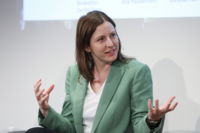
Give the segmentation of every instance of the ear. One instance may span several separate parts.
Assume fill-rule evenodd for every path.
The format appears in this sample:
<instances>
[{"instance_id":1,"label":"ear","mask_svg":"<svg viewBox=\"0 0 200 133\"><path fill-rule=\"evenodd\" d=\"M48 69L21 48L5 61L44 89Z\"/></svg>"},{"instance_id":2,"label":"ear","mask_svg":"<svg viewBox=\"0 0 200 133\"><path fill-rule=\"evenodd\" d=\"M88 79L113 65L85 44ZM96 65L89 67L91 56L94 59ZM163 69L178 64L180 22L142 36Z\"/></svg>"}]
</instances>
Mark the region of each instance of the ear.
<instances>
[{"instance_id":1,"label":"ear","mask_svg":"<svg viewBox=\"0 0 200 133\"><path fill-rule=\"evenodd\" d=\"M89 53L90 51L91 53L90 46L86 45L85 45L84 50Z\"/></svg>"}]
</instances>

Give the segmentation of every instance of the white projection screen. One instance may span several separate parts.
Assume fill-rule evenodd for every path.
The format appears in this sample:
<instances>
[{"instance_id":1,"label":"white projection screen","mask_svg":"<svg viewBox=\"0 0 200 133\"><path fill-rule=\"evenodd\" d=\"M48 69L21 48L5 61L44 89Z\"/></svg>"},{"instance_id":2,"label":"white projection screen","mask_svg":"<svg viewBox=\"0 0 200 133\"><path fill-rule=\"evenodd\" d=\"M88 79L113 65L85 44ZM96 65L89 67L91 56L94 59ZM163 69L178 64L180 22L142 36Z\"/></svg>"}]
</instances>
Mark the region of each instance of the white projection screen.
<instances>
[{"instance_id":1,"label":"white projection screen","mask_svg":"<svg viewBox=\"0 0 200 133\"><path fill-rule=\"evenodd\" d=\"M137 60L148 65L152 71L154 100L159 98L159 104L162 105L172 96L176 96L175 102L179 102L177 108L172 112L167 113L164 126L163 133L200 133L200 35L200 0L0 0L0 7L0 82L0 133L24 130L38 126L37 115L38 117L38 105L35 97L33 84L40 78L42 79L42 88L47 88L52 84L56 85L50 96L49 103L57 112L61 112L65 94L64 90L65 84L66 72L69 66L75 63L75 39L77 20L83 15L92 10L100 10L104 12L114 19L119 37L122 43L122 52L128 56L137 58Z\"/></svg>"}]
</instances>

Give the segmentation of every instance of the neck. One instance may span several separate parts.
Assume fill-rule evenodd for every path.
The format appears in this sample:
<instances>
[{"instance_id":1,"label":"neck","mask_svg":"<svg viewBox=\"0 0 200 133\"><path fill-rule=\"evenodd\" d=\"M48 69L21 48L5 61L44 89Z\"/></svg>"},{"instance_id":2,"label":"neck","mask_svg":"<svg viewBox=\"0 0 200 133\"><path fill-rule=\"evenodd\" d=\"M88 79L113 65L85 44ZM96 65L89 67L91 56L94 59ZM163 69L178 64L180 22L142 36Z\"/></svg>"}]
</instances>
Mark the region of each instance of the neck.
<instances>
[{"instance_id":1,"label":"neck","mask_svg":"<svg viewBox=\"0 0 200 133\"><path fill-rule=\"evenodd\" d=\"M94 72L96 72L101 73L107 71L109 71L111 66L111 64L102 64L96 65L95 63Z\"/></svg>"},{"instance_id":2,"label":"neck","mask_svg":"<svg viewBox=\"0 0 200 133\"><path fill-rule=\"evenodd\" d=\"M108 75L109 71L111 67L111 64L113 63L106 63L108 64L97 62L99 63L95 63L94 70L94 78L95 78L93 82L104 82Z\"/></svg>"}]
</instances>

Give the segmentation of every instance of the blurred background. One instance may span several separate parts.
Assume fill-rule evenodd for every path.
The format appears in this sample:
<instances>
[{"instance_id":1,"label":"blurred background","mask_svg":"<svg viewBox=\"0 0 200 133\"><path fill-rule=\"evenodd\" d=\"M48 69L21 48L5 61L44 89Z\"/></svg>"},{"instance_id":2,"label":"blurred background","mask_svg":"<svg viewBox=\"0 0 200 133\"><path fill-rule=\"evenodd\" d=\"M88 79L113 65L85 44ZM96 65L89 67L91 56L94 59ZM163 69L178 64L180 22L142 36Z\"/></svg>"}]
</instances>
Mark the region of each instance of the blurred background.
<instances>
[{"instance_id":1,"label":"blurred background","mask_svg":"<svg viewBox=\"0 0 200 133\"><path fill-rule=\"evenodd\" d=\"M0 133L4 133L10 130L16 131L23 130L38 126L37 116L38 114L38 105L34 93L34 84L40 77L42 80L42 88L48 88L51 84L55 84L55 89L51 92L49 104L57 111L61 112L65 94L64 90L65 84L66 72L69 66L75 63L75 37L77 21L80 16L92 10L101 10L108 14L116 23L117 27L117 31L122 43L122 52L126 55L137 58L137 60L148 65L152 72L153 81L154 99L159 99L161 105L165 103L171 96L175 95L176 99L179 103L175 111L171 112L166 115L165 125L163 131L165 133L200 133L200 35L200 0L186 0L182 1L174 0L165 0L161 1L157 0L112 0L108 1L92 0L76 0L72 1L66 0L0 0Z\"/></svg>"}]
</instances>

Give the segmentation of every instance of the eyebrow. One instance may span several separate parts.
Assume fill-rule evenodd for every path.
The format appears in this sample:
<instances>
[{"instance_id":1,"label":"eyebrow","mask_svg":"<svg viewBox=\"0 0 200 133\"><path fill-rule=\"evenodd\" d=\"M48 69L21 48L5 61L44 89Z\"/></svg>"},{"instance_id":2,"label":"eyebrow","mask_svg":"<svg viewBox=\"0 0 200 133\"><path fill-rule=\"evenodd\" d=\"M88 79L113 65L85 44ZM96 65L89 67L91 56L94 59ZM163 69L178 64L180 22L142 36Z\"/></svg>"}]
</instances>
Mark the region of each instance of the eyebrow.
<instances>
[{"instance_id":1,"label":"eyebrow","mask_svg":"<svg viewBox=\"0 0 200 133\"><path fill-rule=\"evenodd\" d=\"M99 38L104 36L105 35L100 35L95 38L95 39ZM116 31L115 31L113 31L109 34L116 33Z\"/></svg>"}]
</instances>

